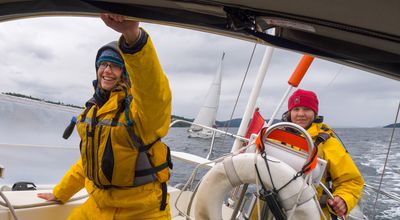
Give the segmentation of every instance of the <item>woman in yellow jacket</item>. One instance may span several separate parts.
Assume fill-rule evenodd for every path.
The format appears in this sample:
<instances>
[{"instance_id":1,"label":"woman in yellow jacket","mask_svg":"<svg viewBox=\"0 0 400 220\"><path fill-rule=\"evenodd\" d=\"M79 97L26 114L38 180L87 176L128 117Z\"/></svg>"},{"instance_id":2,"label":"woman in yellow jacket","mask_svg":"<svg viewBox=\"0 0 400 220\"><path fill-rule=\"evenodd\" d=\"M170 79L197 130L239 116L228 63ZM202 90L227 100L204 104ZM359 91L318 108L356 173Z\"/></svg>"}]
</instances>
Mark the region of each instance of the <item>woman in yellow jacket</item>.
<instances>
[{"instance_id":1,"label":"woman in yellow jacket","mask_svg":"<svg viewBox=\"0 0 400 220\"><path fill-rule=\"evenodd\" d=\"M318 146L318 156L327 161L326 172L323 179L323 183L331 189L334 196L333 200L323 195L321 186L317 190L321 205L327 219L345 216L356 206L361 195L364 183L362 176L354 163L351 157L336 136L330 127L318 120L318 99L314 92L299 89L293 93L288 102L288 113L284 115L285 119L301 126L310 134L314 142L319 138L320 143Z\"/></svg>"},{"instance_id":2,"label":"woman in yellow jacket","mask_svg":"<svg viewBox=\"0 0 400 220\"><path fill-rule=\"evenodd\" d=\"M85 187L89 195L88 200L81 206L74 209L68 219L94 219L98 220L119 219L171 219L168 202L167 183L171 166L168 147L159 140L166 135L170 124L171 104L171 94L168 81L162 70L153 45L150 38L146 32L138 27L138 22L125 20L124 16L104 14L100 16L107 26L122 34L118 42L112 42L99 49L96 58L97 79L94 84L95 94L86 104L86 108L77 120L77 127L81 140L80 147L81 157L69 170L58 185L53 189L53 193L38 194L38 196L47 200L66 202L77 192Z\"/></svg>"}]
</instances>

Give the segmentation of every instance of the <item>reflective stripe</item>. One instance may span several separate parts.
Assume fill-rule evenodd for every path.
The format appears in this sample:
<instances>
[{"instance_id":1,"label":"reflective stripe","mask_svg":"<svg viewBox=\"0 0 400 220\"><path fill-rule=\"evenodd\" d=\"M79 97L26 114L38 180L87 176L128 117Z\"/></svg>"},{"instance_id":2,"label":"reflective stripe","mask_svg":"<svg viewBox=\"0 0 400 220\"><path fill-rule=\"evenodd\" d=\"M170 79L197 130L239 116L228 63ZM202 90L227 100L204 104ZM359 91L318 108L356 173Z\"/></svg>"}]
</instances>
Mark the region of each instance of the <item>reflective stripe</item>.
<instances>
[{"instance_id":1,"label":"reflective stripe","mask_svg":"<svg viewBox=\"0 0 400 220\"><path fill-rule=\"evenodd\" d=\"M108 119L103 119L105 120L101 120L96 123L96 125L109 126L113 125L112 124L112 120ZM87 117L86 117L84 121L80 123L83 123L91 125L92 123L92 119ZM123 126L125 125L121 122L117 122L116 125L117 126Z\"/></svg>"},{"instance_id":2,"label":"reflective stripe","mask_svg":"<svg viewBox=\"0 0 400 220\"><path fill-rule=\"evenodd\" d=\"M111 126L112 124L112 120L108 119L106 119L99 121L98 124L99 125ZM117 121L116 126L124 126L124 124L120 122L118 122Z\"/></svg>"}]
</instances>

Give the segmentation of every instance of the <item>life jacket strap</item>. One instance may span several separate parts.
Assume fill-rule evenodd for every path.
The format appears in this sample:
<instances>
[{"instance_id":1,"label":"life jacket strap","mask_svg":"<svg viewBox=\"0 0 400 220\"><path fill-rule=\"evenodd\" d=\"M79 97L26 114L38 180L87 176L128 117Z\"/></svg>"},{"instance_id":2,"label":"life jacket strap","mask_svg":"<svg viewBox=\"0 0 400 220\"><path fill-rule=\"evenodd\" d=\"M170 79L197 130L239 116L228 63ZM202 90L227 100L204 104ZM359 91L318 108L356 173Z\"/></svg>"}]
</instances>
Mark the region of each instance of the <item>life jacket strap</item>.
<instances>
[{"instance_id":1,"label":"life jacket strap","mask_svg":"<svg viewBox=\"0 0 400 220\"><path fill-rule=\"evenodd\" d=\"M146 169L141 170L137 170L135 171L135 175L136 177L140 177L149 175L154 174L168 167L169 167L169 163L167 162L164 163L158 166Z\"/></svg>"},{"instance_id":2,"label":"life jacket strap","mask_svg":"<svg viewBox=\"0 0 400 220\"><path fill-rule=\"evenodd\" d=\"M121 114L124 110L125 106L124 108L124 104L122 104L122 105L118 110L116 114L112 120L111 125L113 127L117 126L118 124L119 118Z\"/></svg>"},{"instance_id":3,"label":"life jacket strap","mask_svg":"<svg viewBox=\"0 0 400 220\"><path fill-rule=\"evenodd\" d=\"M146 145L138 146L138 151L140 152L144 152L149 150L156 142L162 140L159 138L157 139L151 143Z\"/></svg>"},{"instance_id":4,"label":"life jacket strap","mask_svg":"<svg viewBox=\"0 0 400 220\"><path fill-rule=\"evenodd\" d=\"M82 115L80 122L84 122L86 120L86 116L89 111L96 103L95 99L93 97L85 103L85 105L86 109L85 109L83 114Z\"/></svg>"},{"instance_id":5,"label":"life jacket strap","mask_svg":"<svg viewBox=\"0 0 400 220\"><path fill-rule=\"evenodd\" d=\"M166 209L167 201L167 186L166 182L162 182L161 184L162 194L162 198L160 207L160 211L164 211Z\"/></svg>"},{"instance_id":6,"label":"life jacket strap","mask_svg":"<svg viewBox=\"0 0 400 220\"><path fill-rule=\"evenodd\" d=\"M317 146L322 143L326 142L331 136L330 134L324 132L320 132L318 135L314 144L316 145L314 146Z\"/></svg>"},{"instance_id":7,"label":"life jacket strap","mask_svg":"<svg viewBox=\"0 0 400 220\"><path fill-rule=\"evenodd\" d=\"M89 107L86 107L86 108L83 113L80 121L82 124L86 119L86 117L88 112L91 108L93 105Z\"/></svg>"},{"instance_id":8,"label":"life jacket strap","mask_svg":"<svg viewBox=\"0 0 400 220\"><path fill-rule=\"evenodd\" d=\"M128 133L128 134L133 142L134 145L139 148L141 146L143 146L143 143L141 139L134 133L133 128L134 127L130 127L127 125L125 125L126 129Z\"/></svg>"}]
</instances>

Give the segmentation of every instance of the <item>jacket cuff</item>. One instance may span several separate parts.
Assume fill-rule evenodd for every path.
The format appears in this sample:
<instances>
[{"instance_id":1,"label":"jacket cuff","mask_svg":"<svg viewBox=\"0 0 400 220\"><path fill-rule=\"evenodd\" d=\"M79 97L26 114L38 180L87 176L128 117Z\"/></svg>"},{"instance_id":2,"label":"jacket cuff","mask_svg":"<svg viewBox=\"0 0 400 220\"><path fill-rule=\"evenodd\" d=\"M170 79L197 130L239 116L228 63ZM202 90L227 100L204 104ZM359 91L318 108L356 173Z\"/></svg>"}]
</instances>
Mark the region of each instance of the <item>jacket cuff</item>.
<instances>
[{"instance_id":1,"label":"jacket cuff","mask_svg":"<svg viewBox=\"0 0 400 220\"><path fill-rule=\"evenodd\" d=\"M65 203L73 196L66 194L68 193L64 193L62 189L59 188L61 188L58 184L57 186L53 188L53 194L59 202L64 203Z\"/></svg>"},{"instance_id":2,"label":"jacket cuff","mask_svg":"<svg viewBox=\"0 0 400 220\"><path fill-rule=\"evenodd\" d=\"M123 36L120 37L119 42L119 47L122 52L126 54L133 54L138 52L144 47L147 42L148 38L148 34L141 28L140 29L140 35L138 40L132 45L128 45L125 40Z\"/></svg>"}]
</instances>

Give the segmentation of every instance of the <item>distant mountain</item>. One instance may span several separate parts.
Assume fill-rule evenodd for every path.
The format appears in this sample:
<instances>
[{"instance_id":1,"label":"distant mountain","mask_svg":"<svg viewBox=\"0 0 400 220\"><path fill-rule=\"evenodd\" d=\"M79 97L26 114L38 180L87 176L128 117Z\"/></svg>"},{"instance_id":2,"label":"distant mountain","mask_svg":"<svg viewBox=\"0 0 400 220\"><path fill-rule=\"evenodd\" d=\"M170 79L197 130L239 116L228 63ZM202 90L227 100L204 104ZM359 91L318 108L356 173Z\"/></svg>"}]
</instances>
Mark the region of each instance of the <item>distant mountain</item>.
<instances>
[{"instance_id":1,"label":"distant mountain","mask_svg":"<svg viewBox=\"0 0 400 220\"><path fill-rule=\"evenodd\" d=\"M22 94L9 92L7 92L2 94L12 96L23 98L49 103L57 105L71 107L81 109L83 109L83 107L70 104L65 104L62 102L58 101L58 102L46 100ZM219 127L239 127L242 120L241 118L237 118L235 119L223 121L217 121L215 122L218 128ZM195 120L193 119L187 118L179 116L173 115L171 117L171 121L178 120L183 120L192 122ZM186 123L179 122L172 127L189 127L190 125ZM279 120L274 120L274 123L279 122L281 121Z\"/></svg>"},{"instance_id":2,"label":"distant mountain","mask_svg":"<svg viewBox=\"0 0 400 220\"><path fill-rule=\"evenodd\" d=\"M237 118L235 119L224 121L216 121L217 128L218 127L239 127L242 119L241 118Z\"/></svg>"},{"instance_id":3,"label":"distant mountain","mask_svg":"<svg viewBox=\"0 0 400 220\"><path fill-rule=\"evenodd\" d=\"M396 128L400 128L400 123L395 123L397 124L390 124L383 127L384 128L393 128L395 125Z\"/></svg>"},{"instance_id":4,"label":"distant mountain","mask_svg":"<svg viewBox=\"0 0 400 220\"><path fill-rule=\"evenodd\" d=\"M52 104L65 106L70 107L82 109L85 108L81 106L77 106L72 104L66 104L62 102L58 101L57 102L53 101L47 100L42 99L22 94L10 92L2 93L2 94L12 96L23 98L39 101L40 101Z\"/></svg>"}]
</instances>

